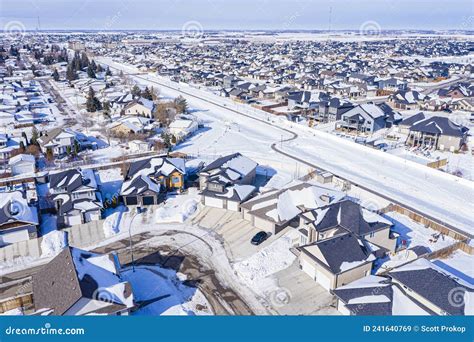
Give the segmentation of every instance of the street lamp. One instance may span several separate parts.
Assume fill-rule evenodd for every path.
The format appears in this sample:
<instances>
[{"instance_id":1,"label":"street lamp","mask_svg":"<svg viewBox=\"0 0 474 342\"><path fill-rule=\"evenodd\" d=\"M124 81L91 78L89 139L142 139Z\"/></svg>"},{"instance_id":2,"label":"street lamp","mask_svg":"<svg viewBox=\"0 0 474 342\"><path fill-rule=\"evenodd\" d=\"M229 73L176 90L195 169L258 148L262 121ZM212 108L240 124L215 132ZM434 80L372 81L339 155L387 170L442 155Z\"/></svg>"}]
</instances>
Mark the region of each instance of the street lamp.
<instances>
[{"instance_id":1,"label":"street lamp","mask_svg":"<svg viewBox=\"0 0 474 342\"><path fill-rule=\"evenodd\" d=\"M130 221L129 228L129 244L131 256L132 270L134 273L135 271L135 264L133 252L132 240L132 236L131 232L132 226L133 221L137 215L145 212L146 210L146 208L144 208L137 206L137 210Z\"/></svg>"}]
</instances>

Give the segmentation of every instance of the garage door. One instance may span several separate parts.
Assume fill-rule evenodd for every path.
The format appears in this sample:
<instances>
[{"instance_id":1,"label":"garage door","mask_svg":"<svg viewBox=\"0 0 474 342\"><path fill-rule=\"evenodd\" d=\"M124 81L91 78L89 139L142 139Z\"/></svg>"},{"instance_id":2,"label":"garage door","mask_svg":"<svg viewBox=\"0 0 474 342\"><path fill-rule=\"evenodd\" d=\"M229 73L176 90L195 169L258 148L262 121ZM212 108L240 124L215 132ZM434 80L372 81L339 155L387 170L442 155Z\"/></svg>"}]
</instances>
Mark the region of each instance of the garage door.
<instances>
[{"instance_id":1,"label":"garage door","mask_svg":"<svg viewBox=\"0 0 474 342\"><path fill-rule=\"evenodd\" d=\"M126 204L129 205L137 205L138 201L137 203L137 197L133 196L128 196L130 197L126 197Z\"/></svg>"},{"instance_id":2,"label":"garage door","mask_svg":"<svg viewBox=\"0 0 474 342\"><path fill-rule=\"evenodd\" d=\"M312 279L315 279L316 275L316 271L313 265L312 265L308 262L306 260L302 259L301 262L301 266L303 271L309 275Z\"/></svg>"},{"instance_id":3,"label":"garage door","mask_svg":"<svg viewBox=\"0 0 474 342\"><path fill-rule=\"evenodd\" d=\"M227 201L227 209L230 210L235 211L239 211L239 203L237 202L231 201Z\"/></svg>"},{"instance_id":4,"label":"garage door","mask_svg":"<svg viewBox=\"0 0 474 342\"><path fill-rule=\"evenodd\" d=\"M316 281L324 288L329 291L331 287L331 281L329 277L325 274L318 270L316 276Z\"/></svg>"},{"instance_id":5,"label":"garage door","mask_svg":"<svg viewBox=\"0 0 474 342\"><path fill-rule=\"evenodd\" d=\"M210 197L205 197L205 203L203 203L207 206L219 208L223 208L223 200L221 199Z\"/></svg>"},{"instance_id":6,"label":"garage door","mask_svg":"<svg viewBox=\"0 0 474 342\"><path fill-rule=\"evenodd\" d=\"M151 205L155 204L154 201L154 197L152 196L147 196L143 197L143 205Z\"/></svg>"}]
</instances>

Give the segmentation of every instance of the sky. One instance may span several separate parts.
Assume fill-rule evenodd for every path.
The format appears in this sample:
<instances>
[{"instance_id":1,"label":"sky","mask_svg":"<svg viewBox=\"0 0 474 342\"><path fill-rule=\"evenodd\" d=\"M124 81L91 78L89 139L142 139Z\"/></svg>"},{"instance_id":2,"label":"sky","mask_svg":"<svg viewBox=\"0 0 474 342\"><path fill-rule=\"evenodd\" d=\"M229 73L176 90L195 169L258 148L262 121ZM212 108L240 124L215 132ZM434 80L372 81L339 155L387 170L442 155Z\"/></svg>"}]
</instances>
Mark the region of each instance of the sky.
<instances>
[{"instance_id":1,"label":"sky","mask_svg":"<svg viewBox=\"0 0 474 342\"><path fill-rule=\"evenodd\" d=\"M357 30L372 25L382 29L473 30L474 18L474 1L470 0L226 0L64 0L0 0L0 28L6 29L13 25L23 25L28 31L38 28L38 20L40 29L78 30L83 29L106 30L164 30L173 29L180 30L190 26L205 30L224 29L255 30L263 29L272 30L293 30L330 29L335 30L348 29Z\"/></svg>"}]
</instances>

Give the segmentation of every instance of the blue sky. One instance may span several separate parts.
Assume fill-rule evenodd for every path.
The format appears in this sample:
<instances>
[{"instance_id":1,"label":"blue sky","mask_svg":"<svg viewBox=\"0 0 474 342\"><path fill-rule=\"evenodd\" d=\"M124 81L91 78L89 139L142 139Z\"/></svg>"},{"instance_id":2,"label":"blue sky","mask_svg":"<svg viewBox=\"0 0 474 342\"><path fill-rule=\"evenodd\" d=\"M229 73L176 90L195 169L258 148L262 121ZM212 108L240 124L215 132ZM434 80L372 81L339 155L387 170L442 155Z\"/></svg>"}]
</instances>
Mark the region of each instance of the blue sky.
<instances>
[{"instance_id":1,"label":"blue sky","mask_svg":"<svg viewBox=\"0 0 474 342\"><path fill-rule=\"evenodd\" d=\"M359 29L364 22L375 21L383 29L413 28L418 29L473 29L474 17L474 1L470 0L236 0L232 1L226 0L97 0L0 0L0 29L12 21L19 21L28 29L36 29L38 15L42 29L148 29L152 30L167 29L181 29L186 22L196 21L205 29L329 29ZM330 25L329 20L330 8L332 12Z\"/></svg>"}]
</instances>

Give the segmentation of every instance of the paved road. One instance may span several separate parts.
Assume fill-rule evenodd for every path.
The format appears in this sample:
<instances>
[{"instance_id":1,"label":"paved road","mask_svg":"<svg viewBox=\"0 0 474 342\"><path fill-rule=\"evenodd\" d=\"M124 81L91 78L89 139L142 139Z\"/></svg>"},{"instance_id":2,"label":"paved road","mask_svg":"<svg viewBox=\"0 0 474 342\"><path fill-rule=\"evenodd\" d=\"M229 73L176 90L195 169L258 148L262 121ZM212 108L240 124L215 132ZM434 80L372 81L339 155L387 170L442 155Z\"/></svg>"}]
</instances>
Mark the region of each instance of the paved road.
<instances>
[{"instance_id":1,"label":"paved road","mask_svg":"<svg viewBox=\"0 0 474 342\"><path fill-rule=\"evenodd\" d=\"M298 134L288 129L276 125L272 123L248 114L243 113L237 110L230 108L227 106L215 102L184 90L179 87L177 88L156 80L152 80L139 74L133 74L133 76L148 82L154 83L160 86L168 88L186 95L209 103L213 105L260 122L264 124L281 130L289 135L289 137L277 142L272 143L271 148L278 153L317 170L326 171L326 170L317 165L302 158L292 155L294 154L283 151L281 147L277 147L284 142L292 141L298 138ZM387 195L383 195L369 187L363 185L336 174L336 176L351 183L356 186L393 203L404 207L420 215L424 216L457 232L472 238L472 235L439 219L425 213L412 206L406 204ZM110 68L117 70L121 70L109 64L103 63L109 65Z\"/></svg>"}]
</instances>

